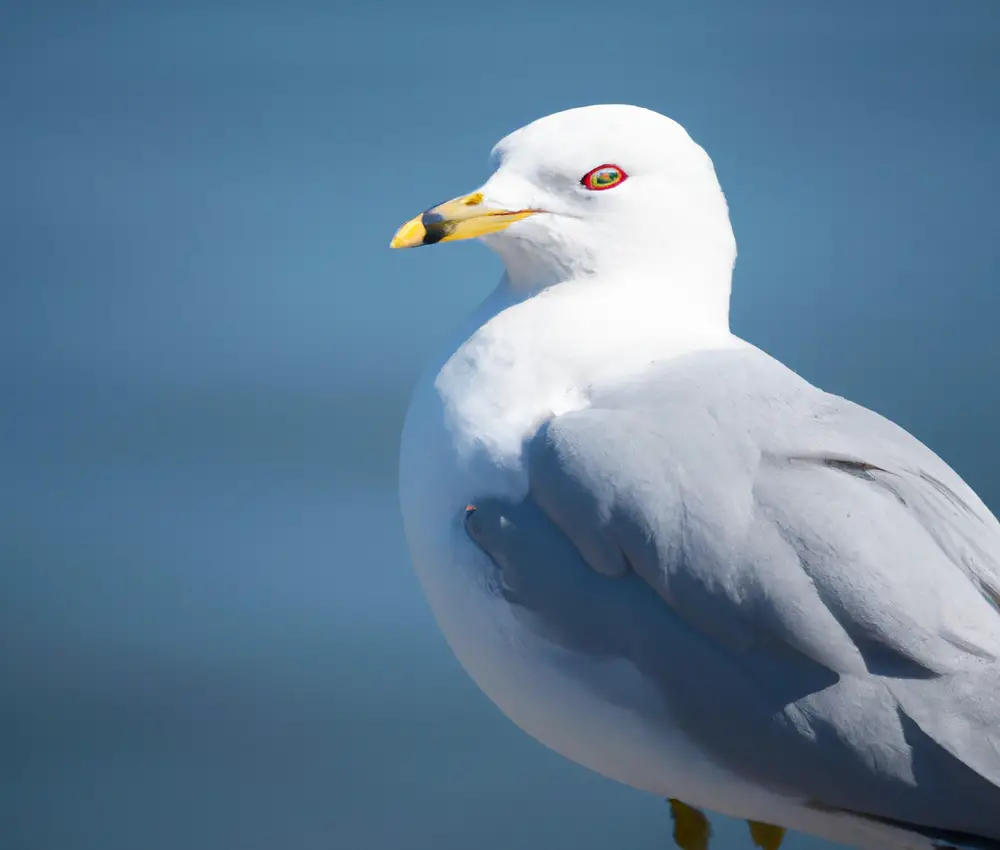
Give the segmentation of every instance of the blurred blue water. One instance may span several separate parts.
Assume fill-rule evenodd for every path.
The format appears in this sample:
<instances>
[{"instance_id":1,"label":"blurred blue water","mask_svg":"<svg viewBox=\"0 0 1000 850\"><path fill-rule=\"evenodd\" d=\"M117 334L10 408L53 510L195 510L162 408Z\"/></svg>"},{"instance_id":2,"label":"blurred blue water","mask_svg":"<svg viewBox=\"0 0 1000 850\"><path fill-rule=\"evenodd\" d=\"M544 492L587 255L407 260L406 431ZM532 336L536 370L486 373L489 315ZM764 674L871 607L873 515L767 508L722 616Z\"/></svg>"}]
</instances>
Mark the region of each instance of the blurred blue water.
<instances>
[{"instance_id":1,"label":"blurred blue water","mask_svg":"<svg viewBox=\"0 0 1000 850\"><path fill-rule=\"evenodd\" d=\"M17 850L409 848L666 848L670 821L662 804L571 766L518 733L466 680L433 626L407 562L395 495L396 441L410 386L441 337L493 284L500 266L482 247L465 244L395 255L385 247L396 225L426 206L480 185L492 142L525 121L567 106L610 101L638 102L679 118L712 153L729 198L741 251L734 300L734 327L815 381L895 417L949 460L996 510L1000 503L997 241L1000 182L1000 7L992 0L946 4L914 0L646 2L446 5L98 1L11 5L0 12L0 365L3 510L0 518L0 708L4 741L0 783L0 845ZM722 844L747 846L744 830L721 822Z\"/></svg>"}]
</instances>

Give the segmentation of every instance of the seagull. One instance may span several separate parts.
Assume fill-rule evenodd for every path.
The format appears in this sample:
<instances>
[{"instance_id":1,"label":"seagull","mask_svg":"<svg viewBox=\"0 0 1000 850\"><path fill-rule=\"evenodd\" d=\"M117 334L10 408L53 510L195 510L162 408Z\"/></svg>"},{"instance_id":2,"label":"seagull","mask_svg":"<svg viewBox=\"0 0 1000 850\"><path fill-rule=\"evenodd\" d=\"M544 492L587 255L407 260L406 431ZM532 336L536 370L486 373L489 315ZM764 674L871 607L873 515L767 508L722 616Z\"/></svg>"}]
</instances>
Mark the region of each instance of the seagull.
<instances>
[{"instance_id":1,"label":"seagull","mask_svg":"<svg viewBox=\"0 0 1000 850\"><path fill-rule=\"evenodd\" d=\"M755 843L775 849L786 827L862 848L1000 847L1000 524L966 483L918 439L876 413L819 389L729 329L729 303L736 246L726 202L710 158L678 123L649 109L603 104L548 115L508 135L493 149L494 172L480 189L425 211L401 227L390 244L396 249L479 238L500 255L506 269L497 287L447 341L415 389L400 441L400 498L407 542L421 584L440 628L469 676L517 726L561 755L619 782L668 798L683 817L707 809L750 822Z\"/></svg>"}]
</instances>

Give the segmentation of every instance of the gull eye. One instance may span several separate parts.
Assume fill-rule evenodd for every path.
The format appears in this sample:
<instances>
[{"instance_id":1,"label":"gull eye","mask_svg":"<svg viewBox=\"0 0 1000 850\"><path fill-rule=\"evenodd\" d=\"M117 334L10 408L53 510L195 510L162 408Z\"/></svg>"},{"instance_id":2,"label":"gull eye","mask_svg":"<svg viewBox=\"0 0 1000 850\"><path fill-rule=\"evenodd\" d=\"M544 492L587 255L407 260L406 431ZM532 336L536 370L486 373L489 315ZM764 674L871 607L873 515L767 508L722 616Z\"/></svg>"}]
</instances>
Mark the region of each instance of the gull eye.
<instances>
[{"instance_id":1,"label":"gull eye","mask_svg":"<svg viewBox=\"0 0 1000 850\"><path fill-rule=\"evenodd\" d=\"M613 188L626 180L628 175L618 166L611 164L604 164L593 169L585 174L581 180L581 184L589 190L598 191Z\"/></svg>"}]
</instances>

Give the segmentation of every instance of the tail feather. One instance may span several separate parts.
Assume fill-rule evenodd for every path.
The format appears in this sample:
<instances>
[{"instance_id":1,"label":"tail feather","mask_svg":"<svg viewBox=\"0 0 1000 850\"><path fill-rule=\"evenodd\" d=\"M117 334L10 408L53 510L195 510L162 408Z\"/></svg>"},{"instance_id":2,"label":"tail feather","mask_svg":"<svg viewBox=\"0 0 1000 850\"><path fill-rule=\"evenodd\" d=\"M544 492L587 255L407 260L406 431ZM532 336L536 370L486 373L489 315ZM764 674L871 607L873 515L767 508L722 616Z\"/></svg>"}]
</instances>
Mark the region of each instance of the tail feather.
<instances>
[{"instance_id":1,"label":"tail feather","mask_svg":"<svg viewBox=\"0 0 1000 850\"><path fill-rule=\"evenodd\" d=\"M921 835L929 839L942 850L1000 850L1000 840L986 836L978 835L959 831L929 827L888 818L874 817L865 815L860 816Z\"/></svg>"}]
</instances>

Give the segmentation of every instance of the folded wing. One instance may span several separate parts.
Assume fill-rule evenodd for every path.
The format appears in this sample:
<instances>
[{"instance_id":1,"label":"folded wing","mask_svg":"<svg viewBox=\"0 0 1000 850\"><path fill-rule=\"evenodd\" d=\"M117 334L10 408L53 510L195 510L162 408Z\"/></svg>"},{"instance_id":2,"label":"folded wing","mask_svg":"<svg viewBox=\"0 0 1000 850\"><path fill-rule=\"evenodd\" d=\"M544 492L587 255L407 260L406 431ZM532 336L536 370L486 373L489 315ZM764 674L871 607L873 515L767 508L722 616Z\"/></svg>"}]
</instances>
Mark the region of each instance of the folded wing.
<instances>
[{"instance_id":1,"label":"folded wing","mask_svg":"<svg viewBox=\"0 0 1000 850\"><path fill-rule=\"evenodd\" d=\"M894 820L1000 838L1000 748L1000 524L962 480L914 437L871 411L819 391L758 350L690 355L625 386L594 391L592 408L550 419L528 445L531 497L597 575L627 580L636 575L660 598L663 617L675 623L669 637L651 627L640 667L659 680L675 712L721 761L756 780L831 806ZM705 674L705 686L675 673L695 659ZM711 709L722 698L748 710L740 719Z\"/></svg>"}]
</instances>

